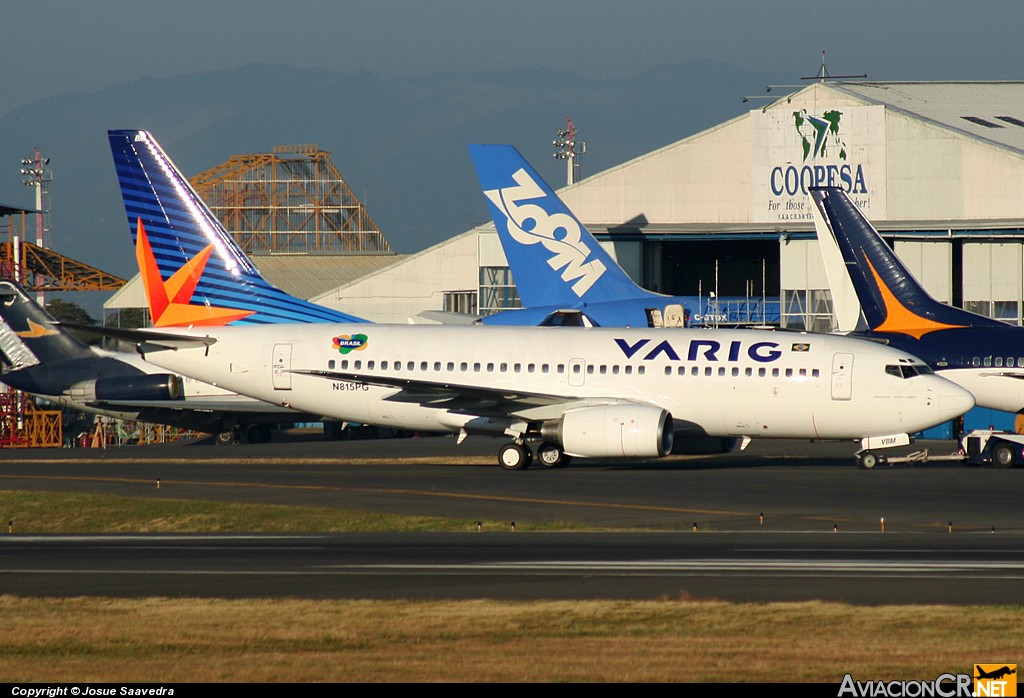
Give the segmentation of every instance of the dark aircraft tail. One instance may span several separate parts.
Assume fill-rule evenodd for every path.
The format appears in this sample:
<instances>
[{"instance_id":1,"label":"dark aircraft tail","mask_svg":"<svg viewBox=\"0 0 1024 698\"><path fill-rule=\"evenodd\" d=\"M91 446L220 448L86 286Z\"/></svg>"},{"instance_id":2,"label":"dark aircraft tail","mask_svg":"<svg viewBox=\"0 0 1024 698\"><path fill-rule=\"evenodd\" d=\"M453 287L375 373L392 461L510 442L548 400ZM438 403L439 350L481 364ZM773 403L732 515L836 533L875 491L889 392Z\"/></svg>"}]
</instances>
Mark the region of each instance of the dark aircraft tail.
<instances>
[{"instance_id":1,"label":"dark aircraft tail","mask_svg":"<svg viewBox=\"0 0 1024 698\"><path fill-rule=\"evenodd\" d=\"M834 289L845 287L847 280L851 283L862 313L860 326L841 328L900 333L919 338L931 332L955 328L1004 326L998 321L941 303L930 296L910 273L845 192L839 187L811 188L815 223L838 314L844 297Z\"/></svg>"},{"instance_id":2,"label":"dark aircraft tail","mask_svg":"<svg viewBox=\"0 0 1024 698\"><path fill-rule=\"evenodd\" d=\"M40 306L15 282L0 281L0 331L0 350L6 360L8 370L18 370L46 363L55 363L63 360L93 356L92 349L61 328L50 314Z\"/></svg>"}]
</instances>

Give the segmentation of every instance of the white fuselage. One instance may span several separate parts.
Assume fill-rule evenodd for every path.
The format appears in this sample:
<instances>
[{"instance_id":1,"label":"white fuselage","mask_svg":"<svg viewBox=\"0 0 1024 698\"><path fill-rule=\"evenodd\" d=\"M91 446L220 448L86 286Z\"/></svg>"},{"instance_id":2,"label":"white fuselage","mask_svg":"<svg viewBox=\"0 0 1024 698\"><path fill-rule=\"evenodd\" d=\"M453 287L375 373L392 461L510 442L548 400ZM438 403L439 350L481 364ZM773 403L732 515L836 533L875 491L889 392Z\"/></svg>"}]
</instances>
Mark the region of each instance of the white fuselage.
<instances>
[{"instance_id":1,"label":"white fuselage","mask_svg":"<svg viewBox=\"0 0 1024 698\"><path fill-rule=\"evenodd\" d=\"M936 375L901 376L885 367L922 364L906 353L869 342L842 337L747 330L468 327L381 325L295 325L194 328L180 334L217 338L211 346L148 352L145 359L160 366L270 403L336 419L408 429L501 433L510 423L552 420L577 407L613 403L653 405L671 412L678 435L844 439L922 430L960 415L974 405L971 395ZM407 386L373 384L405 380Z\"/></svg>"}]
</instances>

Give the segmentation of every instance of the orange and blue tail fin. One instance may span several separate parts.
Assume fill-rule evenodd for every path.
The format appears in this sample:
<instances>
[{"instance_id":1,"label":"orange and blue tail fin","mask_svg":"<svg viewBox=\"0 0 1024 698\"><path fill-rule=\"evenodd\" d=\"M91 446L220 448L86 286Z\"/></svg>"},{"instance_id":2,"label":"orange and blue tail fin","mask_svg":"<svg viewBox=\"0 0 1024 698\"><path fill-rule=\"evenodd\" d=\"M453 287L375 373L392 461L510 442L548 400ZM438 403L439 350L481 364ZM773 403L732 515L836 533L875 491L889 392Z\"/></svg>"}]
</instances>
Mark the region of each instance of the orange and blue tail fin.
<instances>
[{"instance_id":1,"label":"orange and blue tail fin","mask_svg":"<svg viewBox=\"0 0 1024 698\"><path fill-rule=\"evenodd\" d=\"M108 135L141 273L155 327L199 325L346 322L366 322L360 318L291 296L267 281L228 233L152 136L142 130L111 130Z\"/></svg>"},{"instance_id":2,"label":"orange and blue tail fin","mask_svg":"<svg viewBox=\"0 0 1024 698\"><path fill-rule=\"evenodd\" d=\"M918 338L935 331L968 327L991 327L1004 325L998 321L944 304L931 297L889 247L845 191L837 187L815 187L810 190L817 231L832 289L844 282L835 268L841 263L856 295L866 329L875 332L898 333ZM830 262L829 246L835 251L834 261Z\"/></svg>"}]
</instances>

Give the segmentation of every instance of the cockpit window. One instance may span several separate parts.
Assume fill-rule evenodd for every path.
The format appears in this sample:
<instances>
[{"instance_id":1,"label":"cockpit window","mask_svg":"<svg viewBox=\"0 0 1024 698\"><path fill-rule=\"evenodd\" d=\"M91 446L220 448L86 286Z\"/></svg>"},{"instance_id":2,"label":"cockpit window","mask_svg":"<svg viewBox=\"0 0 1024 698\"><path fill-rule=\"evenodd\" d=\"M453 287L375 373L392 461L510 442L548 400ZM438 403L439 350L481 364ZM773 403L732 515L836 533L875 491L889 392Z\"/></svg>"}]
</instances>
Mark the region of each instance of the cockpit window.
<instances>
[{"instance_id":1,"label":"cockpit window","mask_svg":"<svg viewBox=\"0 0 1024 698\"><path fill-rule=\"evenodd\" d=\"M904 379L908 379L918 375L925 375L932 374L933 370L928 365L923 364L911 364L889 365L885 367L885 373Z\"/></svg>"}]
</instances>

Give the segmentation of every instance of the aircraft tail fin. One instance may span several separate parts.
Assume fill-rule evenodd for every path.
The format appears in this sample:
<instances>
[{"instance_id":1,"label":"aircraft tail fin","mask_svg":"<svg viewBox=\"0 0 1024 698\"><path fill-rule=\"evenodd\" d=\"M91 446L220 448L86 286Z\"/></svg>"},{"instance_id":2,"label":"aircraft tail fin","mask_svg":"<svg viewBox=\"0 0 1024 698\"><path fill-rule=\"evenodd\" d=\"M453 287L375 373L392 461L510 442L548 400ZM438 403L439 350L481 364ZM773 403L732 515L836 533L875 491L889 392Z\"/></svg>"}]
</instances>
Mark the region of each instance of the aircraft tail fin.
<instances>
[{"instance_id":1,"label":"aircraft tail fin","mask_svg":"<svg viewBox=\"0 0 1024 698\"><path fill-rule=\"evenodd\" d=\"M0 281L0 343L0 349L10 370L18 370L46 363L94 356L92 349L60 327L56 320L15 282Z\"/></svg>"},{"instance_id":2,"label":"aircraft tail fin","mask_svg":"<svg viewBox=\"0 0 1024 698\"><path fill-rule=\"evenodd\" d=\"M365 322L359 318L291 296L267 281L231 237L149 132L137 130L111 130L108 135L118 178L154 325L158 327L205 325L328 322Z\"/></svg>"},{"instance_id":3,"label":"aircraft tail fin","mask_svg":"<svg viewBox=\"0 0 1024 698\"><path fill-rule=\"evenodd\" d=\"M906 334L918 338L937 330L968 327L1001 326L999 321L946 305L932 298L911 274L857 207L847 193L838 187L814 187L811 191L816 226L828 275L840 309L840 325L844 324L842 288L851 282L864 317L857 329ZM837 278L840 259L848 280ZM850 314L846 313L846 324L850 321Z\"/></svg>"},{"instance_id":4,"label":"aircraft tail fin","mask_svg":"<svg viewBox=\"0 0 1024 698\"><path fill-rule=\"evenodd\" d=\"M578 307L582 304L631 298L651 293L636 285L515 148L510 145L469 145L470 153L516 283L523 305L527 307L543 305Z\"/></svg>"}]
</instances>

